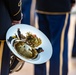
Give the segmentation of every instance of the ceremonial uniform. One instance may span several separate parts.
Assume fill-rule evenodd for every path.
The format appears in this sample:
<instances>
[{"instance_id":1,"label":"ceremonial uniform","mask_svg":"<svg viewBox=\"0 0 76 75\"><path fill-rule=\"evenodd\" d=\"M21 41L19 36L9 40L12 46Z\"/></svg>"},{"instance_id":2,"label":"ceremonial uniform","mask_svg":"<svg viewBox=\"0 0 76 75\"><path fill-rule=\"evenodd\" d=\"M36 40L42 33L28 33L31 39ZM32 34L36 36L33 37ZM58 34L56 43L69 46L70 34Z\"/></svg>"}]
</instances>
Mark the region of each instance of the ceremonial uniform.
<instances>
[{"instance_id":1,"label":"ceremonial uniform","mask_svg":"<svg viewBox=\"0 0 76 75\"><path fill-rule=\"evenodd\" d=\"M70 18L69 13L70 12L72 3L76 2L74 1L76 0L36 0L36 11L38 16L38 20L39 28L43 33L45 33L50 40L52 44L53 48L53 54L50 60L48 61L50 61L49 70L49 75L67 75L68 69L68 48L67 33L68 31ZM46 63L39 65L35 65L34 68L34 75L46 75Z\"/></svg>"},{"instance_id":2,"label":"ceremonial uniform","mask_svg":"<svg viewBox=\"0 0 76 75\"><path fill-rule=\"evenodd\" d=\"M9 71L10 57L10 51L5 41L6 35L6 31L7 33L8 28L12 26L12 21L15 20L19 21L21 18L21 1L19 0L0 0L0 75L9 75Z\"/></svg>"}]
</instances>

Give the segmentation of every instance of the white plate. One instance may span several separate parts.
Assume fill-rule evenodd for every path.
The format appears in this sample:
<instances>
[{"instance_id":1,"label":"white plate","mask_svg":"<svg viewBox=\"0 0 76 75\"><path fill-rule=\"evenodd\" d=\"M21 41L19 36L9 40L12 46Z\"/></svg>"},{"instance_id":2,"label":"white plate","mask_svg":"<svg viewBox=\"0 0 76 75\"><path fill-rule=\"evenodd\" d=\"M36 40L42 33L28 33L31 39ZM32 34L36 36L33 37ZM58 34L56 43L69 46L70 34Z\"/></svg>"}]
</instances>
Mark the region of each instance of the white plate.
<instances>
[{"instance_id":1,"label":"white plate","mask_svg":"<svg viewBox=\"0 0 76 75\"><path fill-rule=\"evenodd\" d=\"M13 53L18 57L26 62L28 62L34 64L41 64L46 62L51 58L52 54L52 46L50 41L49 40L41 31L34 27L29 25L23 24L19 24L15 25L9 28L6 34L6 40L8 46ZM23 35L28 32L31 32L32 34L36 34L38 38L39 37L42 41L42 44L38 47L43 47L41 48L45 51L43 52L41 52L37 58L32 60L33 59L27 59L21 56L17 53L15 49L14 50L12 46L7 40L10 36L16 35L14 34L17 33L17 29L20 28L20 30Z\"/></svg>"}]
</instances>

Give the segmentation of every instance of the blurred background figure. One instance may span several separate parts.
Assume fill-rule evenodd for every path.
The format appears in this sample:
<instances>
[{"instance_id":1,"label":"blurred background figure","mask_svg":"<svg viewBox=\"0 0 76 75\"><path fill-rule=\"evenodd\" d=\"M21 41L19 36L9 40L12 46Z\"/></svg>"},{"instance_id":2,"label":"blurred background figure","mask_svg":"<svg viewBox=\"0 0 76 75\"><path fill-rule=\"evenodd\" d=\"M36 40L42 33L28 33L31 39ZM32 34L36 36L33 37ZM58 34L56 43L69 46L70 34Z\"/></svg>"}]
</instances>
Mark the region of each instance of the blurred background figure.
<instances>
[{"instance_id":1,"label":"blurred background figure","mask_svg":"<svg viewBox=\"0 0 76 75\"><path fill-rule=\"evenodd\" d=\"M23 24L29 24L30 26L30 13L32 0L22 0L22 10L23 18L21 22Z\"/></svg>"},{"instance_id":2,"label":"blurred background figure","mask_svg":"<svg viewBox=\"0 0 76 75\"><path fill-rule=\"evenodd\" d=\"M36 0L36 10L38 17L38 22L39 28L50 40L52 44L53 48L53 54L51 59L50 59L49 74L50 75L67 75L68 71L68 43L67 36L70 20L70 15L69 13L71 9L71 6L74 4L75 0L59 0L56 2L55 2L56 0ZM36 65L34 67L34 75L46 75L46 63L38 65Z\"/></svg>"},{"instance_id":3,"label":"blurred background figure","mask_svg":"<svg viewBox=\"0 0 76 75\"><path fill-rule=\"evenodd\" d=\"M24 24L30 24L30 13L32 0L22 0L22 10L23 18L21 23Z\"/></svg>"},{"instance_id":4,"label":"blurred background figure","mask_svg":"<svg viewBox=\"0 0 76 75\"><path fill-rule=\"evenodd\" d=\"M21 22L22 24L26 24L30 25L31 23L31 25L35 23L34 18L35 14L34 16L34 9L35 7L33 2L35 1L33 0L22 0L22 11L23 17ZM32 5L32 3L33 3L33 4Z\"/></svg>"},{"instance_id":5,"label":"blurred background figure","mask_svg":"<svg viewBox=\"0 0 76 75\"><path fill-rule=\"evenodd\" d=\"M31 18L31 15L32 15L32 17L34 16L32 15L33 14L33 8L32 8L33 5L32 5L32 2L33 0L22 0L22 14L23 14L23 18L21 22L22 24L27 24L30 25L30 23L32 18ZM32 9L31 8L32 8ZM32 12L32 13L31 13ZM32 21L33 21L33 20Z\"/></svg>"}]
</instances>

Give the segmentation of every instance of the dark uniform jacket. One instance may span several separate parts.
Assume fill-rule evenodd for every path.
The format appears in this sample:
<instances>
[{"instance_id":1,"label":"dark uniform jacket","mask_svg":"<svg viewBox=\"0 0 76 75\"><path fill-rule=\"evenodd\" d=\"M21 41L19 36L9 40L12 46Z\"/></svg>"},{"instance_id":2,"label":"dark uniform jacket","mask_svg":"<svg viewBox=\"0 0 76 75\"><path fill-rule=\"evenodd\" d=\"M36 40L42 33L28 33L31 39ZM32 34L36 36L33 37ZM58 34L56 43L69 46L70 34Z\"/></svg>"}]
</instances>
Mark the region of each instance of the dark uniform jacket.
<instances>
[{"instance_id":1,"label":"dark uniform jacket","mask_svg":"<svg viewBox=\"0 0 76 75\"><path fill-rule=\"evenodd\" d=\"M0 0L0 40L4 40L5 38L6 33L9 27L11 27L12 24L11 23L12 20L20 20L21 18L21 4L20 0Z\"/></svg>"},{"instance_id":2,"label":"dark uniform jacket","mask_svg":"<svg viewBox=\"0 0 76 75\"><path fill-rule=\"evenodd\" d=\"M71 4L75 2L75 0L36 0L36 6L37 12L39 12L44 13L42 12L47 13L47 11L50 15L50 12L55 12L53 13L59 12L60 13L65 12L69 12L71 9Z\"/></svg>"}]
</instances>

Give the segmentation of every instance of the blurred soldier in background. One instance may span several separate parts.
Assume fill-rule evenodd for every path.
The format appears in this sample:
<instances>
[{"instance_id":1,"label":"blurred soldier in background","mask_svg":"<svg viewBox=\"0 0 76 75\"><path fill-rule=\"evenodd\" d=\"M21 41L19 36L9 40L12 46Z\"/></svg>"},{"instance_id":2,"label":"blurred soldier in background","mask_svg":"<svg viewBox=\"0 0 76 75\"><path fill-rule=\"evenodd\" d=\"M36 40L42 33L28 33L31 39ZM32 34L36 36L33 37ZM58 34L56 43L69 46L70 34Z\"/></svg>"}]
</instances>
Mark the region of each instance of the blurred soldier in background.
<instances>
[{"instance_id":1,"label":"blurred soldier in background","mask_svg":"<svg viewBox=\"0 0 76 75\"><path fill-rule=\"evenodd\" d=\"M26 24L30 25L30 18L31 12L30 14L31 9L31 6L32 0L22 0L22 11L23 17L21 22L22 24Z\"/></svg>"},{"instance_id":2,"label":"blurred soldier in background","mask_svg":"<svg viewBox=\"0 0 76 75\"><path fill-rule=\"evenodd\" d=\"M36 10L38 17L38 21L39 29L44 33L45 33L50 40L52 44L53 48L53 54L51 59L50 60L49 75L67 75L68 71L68 44L67 35L70 21L70 17L69 12L70 14L71 7L75 2L75 0L36 0ZM34 75L46 75L46 63L39 65L35 65Z\"/></svg>"}]
</instances>

